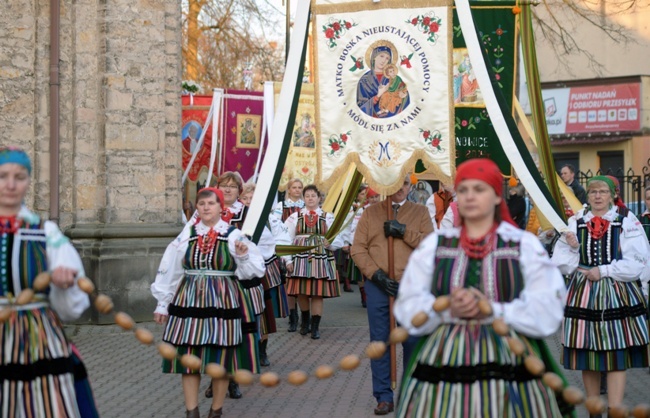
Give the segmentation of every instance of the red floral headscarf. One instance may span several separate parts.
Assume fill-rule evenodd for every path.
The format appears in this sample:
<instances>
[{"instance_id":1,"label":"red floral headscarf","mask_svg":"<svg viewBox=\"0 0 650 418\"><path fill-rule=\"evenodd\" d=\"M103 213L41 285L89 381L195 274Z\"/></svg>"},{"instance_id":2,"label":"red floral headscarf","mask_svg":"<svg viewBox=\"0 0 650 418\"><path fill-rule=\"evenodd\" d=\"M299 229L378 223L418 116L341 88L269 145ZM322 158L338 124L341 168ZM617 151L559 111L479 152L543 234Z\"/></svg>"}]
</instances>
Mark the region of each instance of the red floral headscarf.
<instances>
[{"instance_id":1,"label":"red floral headscarf","mask_svg":"<svg viewBox=\"0 0 650 418\"><path fill-rule=\"evenodd\" d=\"M458 166L455 181L456 189L462 181L471 179L483 181L493 188L496 195L502 197L503 191L503 177L497 165L492 160L479 158L466 161ZM504 198L497 209L502 220L516 226L511 217Z\"/></svg>"}]
</instances>

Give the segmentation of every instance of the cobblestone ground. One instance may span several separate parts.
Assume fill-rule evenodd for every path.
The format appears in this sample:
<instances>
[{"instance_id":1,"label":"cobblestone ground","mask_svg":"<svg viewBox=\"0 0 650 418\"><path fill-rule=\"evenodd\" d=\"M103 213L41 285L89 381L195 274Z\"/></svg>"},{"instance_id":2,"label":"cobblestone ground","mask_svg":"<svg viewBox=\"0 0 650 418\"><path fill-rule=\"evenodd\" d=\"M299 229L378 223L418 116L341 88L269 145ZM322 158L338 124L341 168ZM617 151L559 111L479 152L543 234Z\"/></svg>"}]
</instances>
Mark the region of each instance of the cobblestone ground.
<instances>
[{"instance_id":1,"label":"cobblestone ground","mask_svg":"<svg viewBox=\"0 0 650 418\"><path fill-rule=\"evenodd\" d=\"M183 399L179 375L162 375L160 367L161 360L155 348L140 345L132 335L113 325L98 326L67 326L66 331L79 348L84 357L99 409L102 417L185 417ZM333 378L322 380L311 377L306 384L296 387L284 382L271 390L257 385L242 388L244 396L238 400L226 399L224 417L374 417L373 412L376 403L372 395L370 366L368 360L363 360L359 368L351 372L337 372ZM342 357L348 354L362 354L369 340L366 313L360 304L358 289L353 293L346 293L340 298L325 301L324 315L321 325L321 340L314 341L307 336L286 332L286 320L279 320L279 332L271 336L268 348L271 366L263 369L285 376L292 370L300 369L310 373L321 364L336 365ZM650 375L647 370L636 369L628 372L625 404L632 405L650 401ZM567 371L566 375L572 385L582 388L581 378L578 372ZM547 340L557 359L559 357L559 338L555 336ZM147 328L159 339L163 328L153 323L141 323ZM206 417L211 402L200 395L200 411ZM589 417L585 410L581 407L579 417ZM207 386L208 379L204 378L201 385L202 390Z\"/></svg>"}]
</instances>

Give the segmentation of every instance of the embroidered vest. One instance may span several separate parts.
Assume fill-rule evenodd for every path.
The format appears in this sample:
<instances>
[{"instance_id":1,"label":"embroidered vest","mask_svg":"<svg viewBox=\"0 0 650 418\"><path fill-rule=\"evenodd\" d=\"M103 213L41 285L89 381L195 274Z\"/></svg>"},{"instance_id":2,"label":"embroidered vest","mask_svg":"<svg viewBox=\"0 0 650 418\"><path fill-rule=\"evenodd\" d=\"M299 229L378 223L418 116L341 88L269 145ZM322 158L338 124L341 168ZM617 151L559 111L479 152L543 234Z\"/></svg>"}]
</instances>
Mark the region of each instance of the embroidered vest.
<instances>
[{"instance_id":1,"label":"embroidered vest","mask_svg":"<svg viewBox=\"0 0 650 418\"><path fill-rule=\"evenodd\" d=\"M580 244L580 265L592 267L606 264L610 264L614 260L620 260L622 257L620 246L620 238L622 231L622 223L624 218L619 214L611 223L606 233L598 240L594 240L589 234L586 223L583 218L577 219L577 237Z\"/></svg>"},{"instance_id":2,"label":"embroidered vest","mask_svg":"<svg viewBox=\"0 0 650 418\"><path fill-rule=\"evenodd\" d=\"M228 245L228 235L237 228L231 226L225 235L219 234L215 246L206 254L201 253L198 243L199 236L194 225L192 226L190 238L183 262L184 269L205 270L236 271L236 263L229 250Z\"/></svg>"},{"instance_id":3,"label":"embroidered vest","mask_svg":"<svg viewBox=\"0 0 650 418\"><path fill-rule=\"evenodd\" d=\"M46 247L46 237L42 222L30 224L23 220L16 234L3 234L0 238L0 277L2 284L0 288L0 295L4 296L9 292L16 295L23 289L32 287L34 278L40 273L48 270Z\"/></svg>"},{"instance_id":4,"label":"embroidered vest","mask_svg":"<svg viewBox=\"0 0 650 418\"><path fill-rule=\"evenodd\" d=\"M474 260L469 258L460 246L458 237L448 238L440 235L435 255L433 278L431 292L436 296L449 294L456 288L469 287L472 283L476 283L478 288L490 301L508 302L518 297L524 286L524 282L519 263L520 249L520 243L512 241L505 241L499 236L495 249L482 260Z\"/></svg>"}]
</instances>

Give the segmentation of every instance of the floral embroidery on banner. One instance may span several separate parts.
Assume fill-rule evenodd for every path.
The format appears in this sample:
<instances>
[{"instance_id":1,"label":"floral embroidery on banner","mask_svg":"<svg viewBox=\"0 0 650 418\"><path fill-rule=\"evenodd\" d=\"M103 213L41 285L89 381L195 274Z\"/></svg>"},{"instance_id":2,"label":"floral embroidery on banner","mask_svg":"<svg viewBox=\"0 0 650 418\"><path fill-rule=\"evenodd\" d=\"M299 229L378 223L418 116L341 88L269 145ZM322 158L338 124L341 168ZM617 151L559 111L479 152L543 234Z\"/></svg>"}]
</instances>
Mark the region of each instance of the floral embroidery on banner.
<instances>
[{"instance_id":1,"label":"floral embroidery on banner","mask_svg":"<svg viewBox=\"0 0 650 418\"><path fill-rule=\"evenodd\" d=\"M443 152L446 150L440 146L441 143L443 142L442 135L439 130L425 130L420 128L420 131L425 143L429 145L433 148L433 153Z\"/></svg>"},{"instance_id":2,"label":"floral embroidery on banner","mask_svg":"<svg viewBox=\"0 0 650 418\"><path fill-rule=\"evenodd\" d=\"M322 30L325 36L328 47L330 50L334 49L337 45L336 40L340 39L343 34L353 27L359 24L345 20L335 19L332 18L327 25L323 25Z\"/></svg>"},{"instance_id":3,"label":"floral embroidery on banner","mask_svg":"<svg viewBox=\"0 0 650 418\"><path fill-rule=\"evenodd\" d=\"M341 133L337 135L331 135L328 140L328 142L330 149L328 156L338 156L342 150L346 147L348 141L351 135L351 130L345 133Z\"/></svg>"},{"instance_id":4,"label":"floral embroidery on banner","mask_svg":"<svg viewBox=\"0 0 650 418\"><path fill-rule=\"evenodd\" d=\"M436 16L435 12L428 12L428 13L414 17L406 21L406 23L409 23L418 28L425 34L429 34L428 41L434 44L436 43L439 37L439 32L442 25L442 20L440 17Z\"/></svg>"},{"instance_id":5,"label":"floral embroidery on banner","mask_svg":"<svg viewBox=\"0 0 650 418\"><path fill-rule=\"evenodd\" d=\"M471 117L467 119L462 119L458 117L455 118L455 129L458 130L462 127L469 130L474 129L478 129L475 127L481 123L481 122L489 120L489 116L486 109L483 109L478 116Z\"/></svg>"}]
</instances>

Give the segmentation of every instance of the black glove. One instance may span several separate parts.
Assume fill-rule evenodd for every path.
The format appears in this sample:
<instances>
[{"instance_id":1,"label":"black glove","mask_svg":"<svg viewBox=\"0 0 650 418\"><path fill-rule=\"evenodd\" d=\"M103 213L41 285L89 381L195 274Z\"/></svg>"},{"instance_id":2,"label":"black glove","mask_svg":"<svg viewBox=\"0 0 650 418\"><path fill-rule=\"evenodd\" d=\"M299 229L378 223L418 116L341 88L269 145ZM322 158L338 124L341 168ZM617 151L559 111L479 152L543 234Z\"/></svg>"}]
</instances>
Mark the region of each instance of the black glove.
<instances>
[{"instance_id":1,"label":"black glove","mask_svg":"<svg viewBox=\"0 0 650 418\"><path fill-rule=\"evenodd\" d=\"M386 237L403 238L406 230L406 225L398 222L397 220L393 219L384 223L384 232Z\"/></svg>"},{"instance_id":2,"label":"black glove","mask_svg":"<svg viewBox=\"0 0 650 418\"><path fill-rule=\"evenodd\" d=\"M394 297L396 296L398 291L399 283L388 276L389 275L380 269L375 272L370 280L387 294Z\"/></svg>"}]
</instances>

